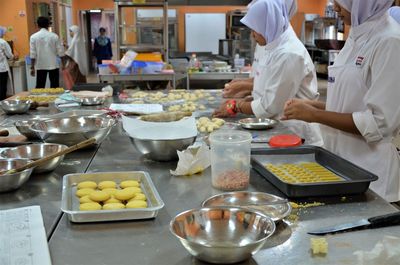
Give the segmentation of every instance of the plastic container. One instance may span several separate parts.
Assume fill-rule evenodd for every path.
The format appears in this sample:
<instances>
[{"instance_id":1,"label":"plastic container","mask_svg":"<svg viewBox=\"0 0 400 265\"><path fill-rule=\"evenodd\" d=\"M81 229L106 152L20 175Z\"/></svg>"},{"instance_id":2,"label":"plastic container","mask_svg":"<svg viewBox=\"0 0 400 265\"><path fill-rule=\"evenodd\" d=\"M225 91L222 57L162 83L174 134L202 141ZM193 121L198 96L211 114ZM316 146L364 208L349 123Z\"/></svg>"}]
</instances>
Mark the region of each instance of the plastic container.
<instances>
[{"instance_id":1,"label":"plastic container","mask_svg":"<svg viewBox=\"0 0 400 265\"><path fill-rule=\"evenodd\" d=\"M234 60L234 68L238 71L240 71L245 65L245 60L244 58L240 58L239 54L236 54Z\"/></svg>"},{"instance_id":2,"label":"plastic container","mask_svg":"<svg viewBox=\"0 0 400 265\"><path fill-rule=\"evenodd\" d=\"M188 72L191 73L199 72L201 68L201 63L198 59L196 55L197 54L192 54L191 58L188 65Z\"/></svg>"},{"instance_id":3,"label":"plastic container","mask_svg":"<svg viewBox=\"0 0 400 265\"><path fill-rule=\"evenodd\" d=\"M212 184L213 187L218 189L227 191L238 190L242 190L248 188L250 177L250 165L251 143L252 137L250 133L236 130L220 130L210 134L211 156Z\"/></svg>"},{"instance_id":4,"label":"plastic container","mask_svg":"<svg viewBox=\"0 0 400 265\"><path fill-rule=\"evenodd\" d=\"M111 73L109 67L109 65L107 64L100 64L99 66L98 64L99 74L104 75L110 74Z\"/></svg>"}]
</instances>

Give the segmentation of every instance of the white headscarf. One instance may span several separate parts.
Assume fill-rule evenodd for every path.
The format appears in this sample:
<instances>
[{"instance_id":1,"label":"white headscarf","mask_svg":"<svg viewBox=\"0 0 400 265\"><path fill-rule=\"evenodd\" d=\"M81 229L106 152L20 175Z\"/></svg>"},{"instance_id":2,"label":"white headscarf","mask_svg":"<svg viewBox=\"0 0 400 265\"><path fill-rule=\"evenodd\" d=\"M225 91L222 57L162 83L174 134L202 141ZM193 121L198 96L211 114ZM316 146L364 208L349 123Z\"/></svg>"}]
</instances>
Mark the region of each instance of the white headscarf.
<instances>
[{"instance_id":1,"label":"white headscarf","mask_svg":"<svg viewBox=\"0 0 400 265\"><path fill-rule=\"evenodd\" d=\"M71 43L71 44L66 52L66 54L70 57L78 64L80 72L84 75L88 75L88 64L87 60L85 44L83 39L81 35L79 27L75 25L73 25L68 29L74 33Z\"/></svg>"},{"instance_id":2,"label":"white headscarf","mask_svg":"<svg viewBox=\"0 0 400 265\"><path fill-rule=\"evenodd\" d=\"M395 7L391 7L389 10L389 13L391 17L395 19L399 24L400 22L400 7L396 6Z\"/></svg>"},{"instance_id":3,"label":"white headscarf","mask_svg":"<svg viewBox=\"0 0 400 265\"><path fill-rule=\"evenodd\" d=\"M337 3L351 13L351 26L355 27L362 24L368 20L376 18L381 16L388 11L392 4L394 0L335 0Z\"/></svg>"},{"instance_id":4,"label":"white headscarf","mask_svg":"<svg viewBox=\"0 0 400 265\"><path fill-rule=\"evenodd\" d=\"M254 31L262 35L266 39L268 43L271 43L285 32L289 25L289 20L286 8L284 1L280 0L259 0L250 7L245 17L240 21L245 25Z\"/></svg>"},{"instance_id":5,"label":"white headscarf","mask_svg":"<svg viewBox=\"0 0 400 265\"><path fill-rule=\"evenodd\" d=\"M282 0L285 2L287 11L288 13L289 19L292 19L295 14L296 14L297 10L297 0ZM252 0L247 6L248 9L258 1L259 0Z\"/></svg>"}]
</instances>

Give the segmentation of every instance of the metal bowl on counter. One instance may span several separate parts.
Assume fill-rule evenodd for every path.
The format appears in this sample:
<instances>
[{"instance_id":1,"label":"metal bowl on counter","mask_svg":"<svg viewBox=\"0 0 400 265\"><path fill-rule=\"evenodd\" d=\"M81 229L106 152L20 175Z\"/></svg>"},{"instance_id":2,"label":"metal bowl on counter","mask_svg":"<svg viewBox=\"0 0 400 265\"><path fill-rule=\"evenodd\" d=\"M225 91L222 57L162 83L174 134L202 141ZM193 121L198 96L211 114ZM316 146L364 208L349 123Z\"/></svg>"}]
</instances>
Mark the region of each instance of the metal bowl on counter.
<instances>
[{"instance_id":1,"label":"metal bowl on counter","mask_svg":"<svg viewBox=\"0 0 400 265\"><path fill-rule=\"evenodd\" d=\"M263 129L267 129L275 127L279 122L278 121L273 119L257 118L245 118L247 119L243 119L239 120L239 123L243 128L248 129L259 130Z\"/></svg>"},{"instance_id":2,"label":"metal bowl on counter","mask_svg":"<svg viewBox=\"0 0 400 265\"><path fill-rule=\"evenodd\" d=\"M250 209L229 207L217 207L213 208L202 208L189 210L179 214L170 222L170 231L179 239L182 244L192 255L201 260L212 263L225 264L236 263L248 259L260 249L266 241L275 231L275 224L273 220L259 212Z\"/></svg>"},{"instance_id":3,"label":"metal bowl on counter","mask_svg":"<svg viewBox=\"0 0 400 265\"><path fill-rule=\"evenodd\" d=\"M46 143L41 143L37 144L33 144L20 146L6 149L0 153L2 157L11 159L14 158L23 158L27 159L36 160L40 159L66 149L67 147L66 145ZM53 158L44 164L37 166L34 170L35 173L43 173L52 171L63 161L64 155Z\"/></svg>"},{"instance_id":4,"label":"metal bowl on counter","mask_svg":"<svg viewBox=\"0 0 400 265\"><path fill-rule=\"evenodd\" d=\"M6 174L0 175L0 192L4 192L11 191L17 189L21 186L28 180L32 173L33 169L34 168L30 168L23 171L11 174ZM0 171L4 171L18 168L23 166L33 161L32 160L26 159L0 159Z\"/></svg>"},{"instance_id":5,"label":"metal bowl on counter","mask_svg":"<svg viewBox=\"0 0 400 265\"><path fill-rule=\"evenodd\" d=\"M82 105L87 106L101 105L105 102L105 98L103 97L83 97L85 98L80 98L80 101Z\"/></svg>"},{"instance_id":6,"label":"metal bowl on counter","mask_svg":"<svg viewBox=\"0 0 400 265\"><path fill-rule=\"evenodd\" d=\"M39 135L29 127L38 121L42 121L39 119L31 119L33 120L16 121L14 124L14 125L20 133L26 137L31 140L35 140L40 139Z\"/></svg>"},{"instance_id":7,"label":"metal bowl on counter","mask_svg":"<svg viewBox=\"0 0 400 265\"><path fill-rule=\"evenodd\" d=\"M29 100L4 100L0 102L0 106L6 114L23 114L27 112L28 112L32 102Z\"/></svg>"},{"instance_id":8,"label":"metal bowl on counter","mask_svg":"<svg viewBox=\"0 0 400 265\"><path fill-rule=\"evenodd\" d=\"M74 145L86 140L94 137L96 139L96 143L99 144L107 137L113 127L117 123L114 119L107 117L76 116L76 117L50 119L34 123L30 128L39 135L42 140L49 143L55 143L64 144L68 146Z\"/></svg>"},{"instance_id":9,"label":"metal bowl on counter","mask_svg":"<svg viewBox=\"0 0 400 265\"><path fill-rule=\"evenodd\" d=\"M261 192L238 191L236 192L230 192L218 194L211 197L205 200L202 204L203 207L218 207L222 206L243 207L260 211L271 218L274 222L281 220L286 217L291 213L292 208L289 202L285 199L272 194Z\"/></svg>"},{"instance_id":10,"label":"metal bowl on counter","mask_svg":"<svg viewBox=\"0 0 400 265\"><path fill-rule=\"evenodd\" d=\"M132 142L139 152L144 155L148 158L152 160L159 161L172 161L178 159L177 151L181 151L186 149L195 142L197 136L192 136L194 137L180 139L170 140L154 140L144 139L130 138Z\"/></svg>"}]
</instances>

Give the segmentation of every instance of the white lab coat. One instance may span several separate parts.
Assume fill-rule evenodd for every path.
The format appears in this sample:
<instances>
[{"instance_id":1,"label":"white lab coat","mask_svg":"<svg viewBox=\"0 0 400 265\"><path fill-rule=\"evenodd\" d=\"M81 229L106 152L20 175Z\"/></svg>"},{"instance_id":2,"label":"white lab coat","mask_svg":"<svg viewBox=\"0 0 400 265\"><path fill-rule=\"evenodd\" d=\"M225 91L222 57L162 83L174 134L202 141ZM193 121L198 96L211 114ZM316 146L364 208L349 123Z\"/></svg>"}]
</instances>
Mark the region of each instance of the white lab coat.
<instances>
[{"instance_id":1,"label":"white lab coat","mask_svg":"<svg viewBox=\"0 0 400 265\"><path fill-rule=\"evenodd\" d=\"M388 201L400 201L400 158L392 140L400 129L400 91L399 87L400 81L400 75L397 71L400 67L400 28L395 21L387 14L381 17L362 24L352 29L345 46L340 53L333 66L329 67L329 79L326 109L330 111L345 113L352 113L355 124L362 136L355 135L324 126L324 139L325 147L340 156L378 175L379 180L371 184L370 188Z\"/></svg>"},{"instance_id":2,"label":"white lab coat","mask_svg":"<svg viewBox=\"0 0 400 265\"><path fill-rule=\"evenodd\" d=\"M10 81L12 91L14 94L14 88L13 81L10 68L8 63L8 59L12 59L13 58L13 54L12 53L11 48L7 42L4 39L0 38L0 72L8 72L8 76Z\"/></svg>"},{"instance_id":3,"label":"white lab coat","mask_svg":"<svg viewBox=\"0 0 400 265\"><path fill-rule=\"evenodd\" d=\"M37 32L30 37L30 58L36 59L35 66L36 70L53 70L59 68L59 65L57 61L57 56L61 57L64 56L64 49L57 34L50 32L46 29L42 28Z\"/></svg>"},{"instance_id":4,"label":"white lab coat","mask_svg":"<svg viewBox=\"0 0 400 265\"><path fill-rule=\"evenodd\" d=\"M290 25L287 30L278 38L265 46L261 46L260 58L255 72L251 106L256 117L263 118L272 118L279 119L283 116L284 105L286 101L292 98L308 99L313 100L317 99L319 95L317 85L317 79L314 65L305 47L297 37L292 27ZM306 139L307 144L322 145L322 138L318 124L309 124L302 121L285 121L284 124L297 134Z\"/></svg>"},{"instance_id":5,"label":"white lab coat","mask_svg":"<svg viewBox=\"0 0 400 265\"><path fill-rule=\"evenodd\" d=\"M250 78L254 78L258 69L259 61L262 56L262 54L264 50L260 45L256 44L254 53L254 57L252 65L252 69L250 73Z\"/></svg>"}]
</instances>

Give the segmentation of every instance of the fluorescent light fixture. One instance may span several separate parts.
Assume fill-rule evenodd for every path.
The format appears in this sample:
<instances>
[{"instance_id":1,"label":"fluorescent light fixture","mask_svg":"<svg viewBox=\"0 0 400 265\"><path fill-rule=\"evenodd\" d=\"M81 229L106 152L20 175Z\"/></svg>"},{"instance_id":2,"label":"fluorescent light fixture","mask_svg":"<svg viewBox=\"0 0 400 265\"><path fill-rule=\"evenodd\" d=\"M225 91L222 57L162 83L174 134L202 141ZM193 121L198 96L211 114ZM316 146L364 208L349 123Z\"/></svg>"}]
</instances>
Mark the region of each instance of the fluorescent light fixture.
<instances>
[{"instance_id":1,"label":"fluorescent light fixture","mask_svg":"<svg viewBox=\"0 0 400 265\"><path fill-rule=\"evenodd\" d=\"M99 9L93 9L95 10L90 10L90 13L100 13L103 11Z\"/></svg>"}]
</instances>

